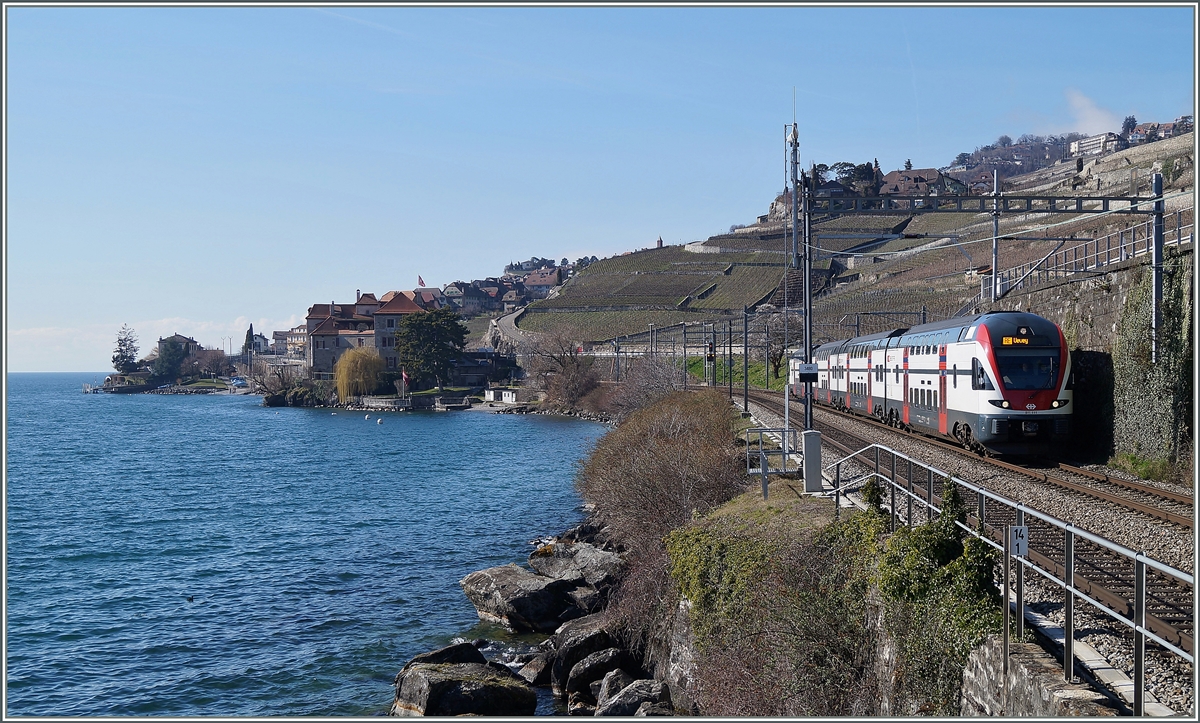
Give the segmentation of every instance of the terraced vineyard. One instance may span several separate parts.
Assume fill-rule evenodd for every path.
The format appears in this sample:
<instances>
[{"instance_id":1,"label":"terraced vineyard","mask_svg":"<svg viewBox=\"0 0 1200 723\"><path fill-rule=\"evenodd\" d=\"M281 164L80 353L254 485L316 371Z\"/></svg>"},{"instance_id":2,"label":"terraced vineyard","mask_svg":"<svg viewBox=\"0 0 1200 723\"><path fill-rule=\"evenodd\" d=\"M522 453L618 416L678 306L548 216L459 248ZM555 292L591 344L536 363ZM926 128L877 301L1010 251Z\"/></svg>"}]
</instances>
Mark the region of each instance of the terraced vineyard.
<instances>
[{"instance_id":1,"label":"terraced vineyard","mask_svg":"<svg viewBox=\"0 0 1200 723\"><path fill-rule=\"evenodd\" d=\"M625 335L646 332L649 324L653 324L657 327L665 327L683 322L692 323L725 319L725 316L686 311L644 310L640 311L615 311L561 312L557 311L535 312L527 311L520 320L519 325L521 329L534 332L563 334L569 338L583 342L601 341Z\"/></svg>"},{"instance_id":2,"label":"terraced vineyard","mask_svg":"<svg viewBox=\"0 0 1200 723\"><path fill-rule=\"evenodd\" d=\"M683 321L694 322L722 319L733 313L740 314L743 305L755 305L771 294L782 277L784 261L778 253L694 253L675 246L638 252L599 261L591 265L565 284L554 298L534 302L518 323L521 328L539 332L562 332L582 341L593 341L645 330L648 324L667 325Z\"/></svg>"}]
</instances>

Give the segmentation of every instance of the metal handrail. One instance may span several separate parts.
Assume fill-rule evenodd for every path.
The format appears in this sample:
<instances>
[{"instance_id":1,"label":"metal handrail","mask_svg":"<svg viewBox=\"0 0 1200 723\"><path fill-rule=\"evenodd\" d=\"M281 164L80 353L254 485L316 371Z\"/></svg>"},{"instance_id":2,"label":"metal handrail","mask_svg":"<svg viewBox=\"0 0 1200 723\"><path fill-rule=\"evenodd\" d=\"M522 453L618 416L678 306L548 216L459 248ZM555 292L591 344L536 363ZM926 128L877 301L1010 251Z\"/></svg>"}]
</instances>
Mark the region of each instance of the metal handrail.
<instances>
[{"instance_id":1,"label":"metal handrail","mask_svg":"<svg viewBox=\"0 0 1200 723\"><path fill-rule=\"evenodd\" d=\"M1026 286L1025 279L1035 272L1040 272L1039 278L1043 278L1081 272L1095 271L1107 266L1150 253L1152 244L1152 230L1153 220L1148 220L1094 239L1086 239L1081 243L1061 251L1057 248L1042 259L1005 270L1000 273L1000 284L1005 293ZM1164 239L1164 246L1178 246L1193 241L1194 223L1182 224L1182 211L1176 211L1174 233L1164 235L1173 236ZM1055 259L1052 263L1042 267L1050 259ZM1141 233L1141 243L1139 247L1139 229ZM1114 238L1118 243L1113 245Z\"/></svg>"},{"instance_id":2,"label":"metal handrail","mask_svg":"<svg viewBox=\"0 0 1200 723\"><path fill-rule=\"evenodd\" d=\"M865 477L883 479L891 489L891 530L896 530L897 509L896 498L897 492L908 498L908 524L913 524L912 499L925 506L931 519L933 512L942 515L942 509L932 503L932 478L936 476L977 494L980 528L975 529L956 519L956 526L996 549L1007 552L1005 546L997 543L983 532L984 512L988 500L1013 510L1018 521L1030 516L1062 531L1065 536L1064 580L1024 558L1014 557L1021 569L1029 568L1064 590L1067 595L1064 653L1064 678L1070 679L1074 667L1065 662L1072 654L1074 630L1071 610L1074 597L1080 598L1098 610L1134 631L1134 714L1141 715L1144 707L1144 642L1149 638L1189 663L1194 663L1194 655L1164 639L1146 625L1146 567L1194 587L1194 576L1125 546L957 477L877 442L823 466L823 471L834 470L835 510L841 511L841 466L874 449L874 461L856 460L861 464L875 467ZM1074 585L1074 541L1081 538L1130 560L1134 565L1135 595L1132 619L1097 600ZM914 493L911 471L914 467L926 470L929 476L929 499ZM908 488L894 480L897 459L909 463L910 475ZM1017 586L1018 632L1023 628L1023 574ZM879 473L879 455L881 451L889 454L892 461L892 477Z\"/></svg>"}]
</instances>

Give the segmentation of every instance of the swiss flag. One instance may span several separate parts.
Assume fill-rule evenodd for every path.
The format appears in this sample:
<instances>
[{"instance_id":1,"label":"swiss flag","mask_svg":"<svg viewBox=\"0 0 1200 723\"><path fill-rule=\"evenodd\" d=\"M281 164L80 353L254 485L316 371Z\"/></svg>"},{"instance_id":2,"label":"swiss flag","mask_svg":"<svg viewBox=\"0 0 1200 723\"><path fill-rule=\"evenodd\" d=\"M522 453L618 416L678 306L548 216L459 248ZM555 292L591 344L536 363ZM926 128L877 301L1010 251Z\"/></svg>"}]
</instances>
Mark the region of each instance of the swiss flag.
<instances>
[{"instance_id":1,"label":"swiss flag","mask_svg":"<svg viewBox=\"0 0 1200 723\"><path fill-rule=\"evenodd\" d=\"M425 287L425 283L422 278L419 274L418 279L419 288L420 287Z\"/></svg>"},{"instance_id":2,"label":"swiss flag","mask_svg":"<svg viewBox=\"0 0 1200 723\"><path fill-rule=\"evenodd\" d=\"M409 386L409 377L406 372L407 371L402 370L402 377L404 384L406 388Z\"/></svg>"}]
</instances>

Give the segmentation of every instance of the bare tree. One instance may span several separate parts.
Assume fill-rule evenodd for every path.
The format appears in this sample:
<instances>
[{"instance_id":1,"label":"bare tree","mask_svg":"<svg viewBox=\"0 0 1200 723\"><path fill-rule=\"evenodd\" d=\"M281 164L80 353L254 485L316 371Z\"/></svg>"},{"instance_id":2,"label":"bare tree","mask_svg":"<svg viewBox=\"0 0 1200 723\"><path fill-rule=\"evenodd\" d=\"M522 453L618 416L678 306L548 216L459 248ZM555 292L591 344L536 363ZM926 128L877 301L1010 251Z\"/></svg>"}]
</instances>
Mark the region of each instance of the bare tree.
<instances>
[{"instance_id":1,"label":"bare tree","mask_svg":"<svg viewBox=\"0 0 1200 723\"><path fill-rule=\"evenodd\" d=\"M214 377L226 374L230 366L229 359L223 350L217 349L202 349L195 355L200 371Z\"/></svg>"},{"instance_id":2,"label":"bare tree","mask_svg":"<svg viewBox=\"0 0 1200 723\"><path fill-rule=\"evenodd\" d=\"M255 358L250 373L250 377L258 389L267 394L283 394L298 384L301 379L300 366L290 364L273 364L262 358Z\"/></svg>"},{"instance_id":3,"label":"bare tree","mask_svg":"<svg viewBox=\"0 0 1200 723\"><path fill-rule=\"evenodd\" d=\"M796 310L788 307L786 321L783 309L767 304L759 306L751 321L750 344L758 348L766 348L773 378L779 379L787 348L796 344L803 339L803 315Z\"/></svg>"},{"instance_id":4,"label":"bare tree","mask_svg":"<svg viewBox=\"0 0 1200 723\"><path fill-rule=\"evenodd\" d=\"M655 402L673 391L681 389L683 378L681 370L659 359L652 358L630 359L624 363L623 378L617 392L613 395L612 404L618 418L623 419L631 413Z\"/></svg>"},{"instance_id":5,"label":"bare tree","mask_svg":"<svg viewBox=\"0 0 1200 723\"><path fill-rule=\"evenodd\" d=\"M547 392L551 400L572 406L599 385L599 377L594 368L594 357L584 354L582 347L575 341L561 335L540 335L526 341L523 345L522 354L526 357L529 370Z\"/></svg>"}]
</instances>

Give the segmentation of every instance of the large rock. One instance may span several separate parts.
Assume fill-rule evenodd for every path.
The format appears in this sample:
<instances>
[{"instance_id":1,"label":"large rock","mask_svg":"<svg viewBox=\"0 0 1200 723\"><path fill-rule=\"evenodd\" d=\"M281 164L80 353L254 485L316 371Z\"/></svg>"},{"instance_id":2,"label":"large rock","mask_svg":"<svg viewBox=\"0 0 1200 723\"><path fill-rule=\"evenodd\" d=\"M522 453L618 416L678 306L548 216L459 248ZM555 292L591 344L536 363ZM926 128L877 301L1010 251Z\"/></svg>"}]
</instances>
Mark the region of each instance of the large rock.
<instances>
[{"instance_id":1,"label":"large rock","mask_svg":"<svg viewBox=\"0 0 1200 723\"><path fill-rule=\"evenodd\" d=\"M481 620L501 624L516 632L554 632L567 619L577 613L568 592L575 587L572 583L532 573L513 564L470 573L459 581L468 598L476 608Z\"/></svg>"},{"instance_id":2,"label":"large rock","mask_svg":"<svg viewBox=\"0 0 1200 723\"><path fill-rule=\"evenodd\" d=\"M566 622L556 632L554 638L555 653L551 671L551 687L554 695L560 697L565 696L565 688L570 672L577 663L593 653L615 646L615 641L609 633L603 629L599 614L587 616Z\"/></svg>"},{"instance_id":3,"label":"large rock","mask_svg":"<svg viewBox=\"0 0 1200 723\"><path fill-rule=\"evenodd\" d=\"M524 681L501 666L475 663L409 663L397 678L395 699L389 714L395 716L450 716L469 715L506 716L533 716L537 703L536 693Z\"/></svg>"},{"instance_id":4,"label":"large rock","mask_svg":"<svg viewBox=\"0 0 1200 723\"><path fill-rule=\"evenodd\" d=\"M568 693L590 691L592 683L601 679L610 672L620 668L625 656L620 648L612 647L590 654L574 665L569 672L565 688Z\"/></svg>"},{"instance_id":5,"label":"large rock","mask_svg":"<svg viewBox=\"0 0 1200 723\"><path fill-rule=\"evenodd\" d=\"M598 707L603 705L613 698L618 693L633 682L634 678L620 668L609 672L603 677L595 694Z\"/></svg>"},{"instance_id":6,"label":"large rock","mask_svg":"<svg viewBox=\"0 0 1200 723\"><path fill-rule=\"evenodd\" d=\"M544 653L539 653L533 659L528 662L518 671L518 675L531 685L536 686L544 686L550 683L551 664L550 660L550 656Z\"/></svg>"},{"instance_id":7,"label":"large rock","mask_svg":"<svg viewBox=\"0 0 1200 723\"><path fill-rule=\"evenodd\" d=\"M641 679L633 682L603 704L597 707L594 716L632 716L636 713L643 703L649 702L652 706L658 704L670 706L670 693L663 683L649 679Z\"/></svg>"},{"instance_id":8,"label":"large rock","mask_svg":"<svg viewBox=\"0 0 1200 723\"><path fill-rule=\"evenodd\" d=\"M608 587L615 583L621 573L624 563L618 555L602 550L586 542L569 543L553 542L537 549L529 556L529 565L540 574L553 578L577 582L585 582L597 589Z\"/></svg>"},{"instance_id":9,"label":"large rock","mask_svg":"<svg viewBox=\"0 0 1200 723\"><path fill-rule=\"evenodd\" d=\"M675 612L668 641L667 655L660 655L652 676L667 683L671 691L673 707L687 714L696 715L700 712L692 694L692 689L696 663L695 638L690 624L692 606L690 601L685 598L680 600Z\"/></svg>"},{"instance_id":10,"label":"large rock","mask_svg":"<svg viewBox=\"0 0 1200 723\"><path fill-rule=\"evenodd\" d=\"M464 642L455 644L433 651L415 656L407 663L402 671L412 665L420 663L440 664L453 663L471 663L486 664L487 660L473 643Z\"/></svg>"}]
</instances>

